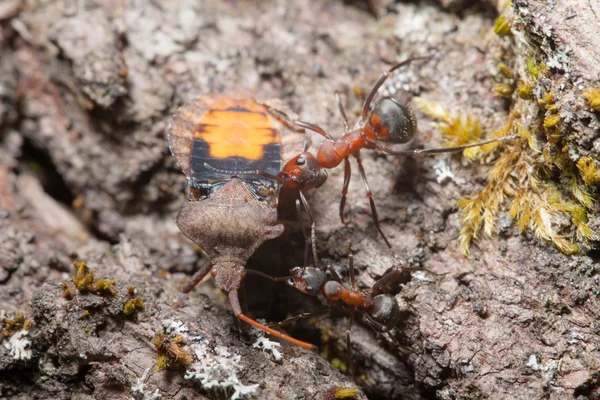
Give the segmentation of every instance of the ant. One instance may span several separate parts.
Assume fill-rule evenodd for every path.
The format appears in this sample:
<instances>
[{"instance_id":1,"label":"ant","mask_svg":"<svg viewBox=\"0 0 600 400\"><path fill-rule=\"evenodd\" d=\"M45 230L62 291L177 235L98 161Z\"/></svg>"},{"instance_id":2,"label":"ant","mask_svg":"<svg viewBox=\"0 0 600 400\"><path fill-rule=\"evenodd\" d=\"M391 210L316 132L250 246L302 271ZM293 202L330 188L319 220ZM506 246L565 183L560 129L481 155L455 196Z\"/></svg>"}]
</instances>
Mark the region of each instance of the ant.
<instances>
[{"instance_id":1,"label":"ant","mask_svg":"<svg viewBox=\"0 0 600 400\"><path fill-rule=\"evenodd\" d=\"M397 302L392 295L381 292L385 285L392 281L408 269L398 268L385 274L375 282L370 289L362 291L358 290L355 275L353 254L350 249L348 256L348 265L350 280L350 288L345 287L338 273L329 265L322 267L306 266L293 268L290 272L292 276L275 278L257 271L252 272L277 282L286 281L288 285L305 294L313 296L322 295L330 307L319 311L302 313L271 325L276 326L291 322L300 319L320 316L329 312L334 306L339 305L348 310L349 314L348 324L346 328L346 342L348 362L352 372L351 330L355 317L355 313L360 313L375 331L387 334L396 347L404 348L393 335L391 331L397 324L401 316L401 312ZM427 271L421 268L410 268L411 271ZM326 275L328 270L331 276Z\"/></svg>"},{"instance_id":2,"label":"ant","mask_svg":"<svg viewBox=\"0 0 600 400\"><path fill-rule=\"evenodd\" d=\"M391 97L383 97L372 106L373 100L379 89L393 72L417 60L428 60L433 57L413 57L394 65L380 77L365 100L360 117L352 129L351 129L338 93L335 94L337 104L344 126L344 133L336 140L328 133L317 125L302 121L292 119L283 112L264 105L273 115L295 128L303 128L317 133L325 138L318 148L315 155L307 151L301 153L286 163L276 178L284 187L303 191L321 186L327 179L326 169L332 169L344 162L344 180L339 210L340 220L345 224L344 211L351 174L350 156L354 156L368 198L375 227L390 249L391 245L381 228L373 195L368 185L360 153L360 149L374 149L383 153L395 156L410 156L415 157L428 154L455 152L492 143L518 139L520 136L514 135L497 138L473 144L442 148L395 151L379 143L401 144L406 143L414 137L417 131L417 120L410 106ZM248 171L248 173L262 174L260 171Z\"/></svg>"}]
</instances>

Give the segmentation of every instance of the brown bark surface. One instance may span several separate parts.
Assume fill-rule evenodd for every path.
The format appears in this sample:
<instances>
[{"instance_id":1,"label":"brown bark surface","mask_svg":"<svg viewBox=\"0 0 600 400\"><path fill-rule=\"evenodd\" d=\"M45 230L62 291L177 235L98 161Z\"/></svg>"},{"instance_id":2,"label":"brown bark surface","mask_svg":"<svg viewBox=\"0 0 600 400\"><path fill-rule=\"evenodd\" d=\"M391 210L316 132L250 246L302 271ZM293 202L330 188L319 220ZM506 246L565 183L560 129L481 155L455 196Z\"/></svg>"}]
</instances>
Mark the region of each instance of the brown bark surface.
<instances>
[{"instance_id":1,"label":"brown bark surface","mask_svg":"<svg viewBox=\"0 0 600 400\"><path fill-rule=\"evenodd\" d=\"M500 217L498 235L475 242L468 258L460 252L457 239L461 224L455 202L484 186L490 166L462 163L459 156L446 155L417 159L395 158L363 150L362 157L383 227L394 249L390 251L377 233L355 165L348 198L349 224L343 225L337 216L343 169L331 170L327 184L308 195L316 219L319 255L347 279L347 243L353 243L359 288L368 288L391 267L423 267L438 275L417 272L391 287L402 309L402 319L393 334L409 350L394 348L392 342L358 319L351 330L356 383L326 360L345 359L347 315L341 312L289 326L290 335L320 345L320 355L282 343L283 360L277 363L271 353L252 347L258 334L233 316L227 301L208 279L189 295L178 293L182 283L208 259L175 227L174 218L185 199L186 181L169 153L165 131L171 116L186 100L216 91L249 89L258 99L279 99L303 120L318 124L337 137L343 130L333 95L338 90L353 122L361 106L356 94L367 90L388 66L411 56L436 55L432 60L413 64L393 76L381 90L407 100L417 95L479 118L487 130L500 125L507 115L507 103L491 94L500 43L492 30L497 13L496 2L444 1L437 2L247 1L3 1L0 6L0 316L8 318L21 311L34 322L29 331L31 358L13 354L9 338L0 338L0 398L152 399L155 393L165 398L231 398L233 389L206 389L197 381L186 379L183 365L142 377L158 358L152 339L158 331L172 334L180 321L188 348L201 349L209 362L238 360L237 376L244 385L260 385L248 398L326 398L333 387L362 387L356 398L391 399L475 399L600 398L599 263L596 249L569 257L529 234L520 234L505 214ZM598 85L600 73L600 7L593 1L556 1L552 6L531 0L515 0L513 31L549 64L548 83L562 111L572 159L600 154L600 121L581 95L581 89ZM303 261L303 238L295 216L294 193L283 194L278 211L287 233L262 245L247 266L279 277ZM245 281L245 304L250 315L272 321L324 307L319 301L251 275ZM74 277L73 260L86 260L97 278L115 279L116 295L104 297L87 293L66 300L62 283ZM418 113L420 135L408 147L438 147L441 139L428 118ZM130 317L122 314L131 284L146 306ZM442 159L458 179L438 183L434 167ZM600 219L592 214L591 227L600 228Z\"/></svg>"}]
</instances>

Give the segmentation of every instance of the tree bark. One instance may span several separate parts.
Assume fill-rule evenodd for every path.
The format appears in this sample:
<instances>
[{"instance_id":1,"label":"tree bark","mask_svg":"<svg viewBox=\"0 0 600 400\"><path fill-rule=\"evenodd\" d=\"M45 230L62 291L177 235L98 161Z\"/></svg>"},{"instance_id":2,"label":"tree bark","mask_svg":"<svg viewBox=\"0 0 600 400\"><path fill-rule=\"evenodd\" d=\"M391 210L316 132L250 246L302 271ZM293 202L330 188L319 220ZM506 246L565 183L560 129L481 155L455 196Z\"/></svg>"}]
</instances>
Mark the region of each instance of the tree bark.
<instances>
[{"instance_id":1,"label":"tree bark","mask_svg":"<svg viewBox=\"0 0 600 400\"><path fill-rule=\"evenodd\" d=\"M476 240L467 258L461 253L457 239L461 224L455 201L483 188L490 166L462 163L460 157L395 158L367 150L361 153L382 226L393 247L389 250L372 225L370 206L354 165L347 206L349 224L341 224L338 214L343 168L331 169L327 184L308 195L317 225L318 255L348 280L347 245L352 243L359 288L367 289L390 268L422 266L433 273L415 273L390 287L402 309L402 320L393 332L404 348L396 348L387 336L375 333L363 320L354 321L351 338L356 384L325 360L345 359L347 315L341 310L288 327L292 336L318 344L323 357L282 343L283 360L277 363L271 353L252 347L258 334L237 321L210 279L188 295L178 293L183 281L208 260L178 231L173 219L185 199L185 180L169 153L165 132L171 115L187 100L216 91L249 91L260 100L279 99L303 120L320 125L337 138L343 131L333 92L340 92L350 120L356 119L361 97L390 65L413 56L434 55L430 61L414 63L393 75L381 91L406 100L418 95L481 120L486 131L501 125L509 113L507 101L492 94L499 53L507 48L492 32L501 2L450 1L398 3L319 1L217 2L211 1L79 1L26 2L7 0L0 7L0 307L8 320L21 311L34 322L26 335L32 355L15 354L9 337L0 340L0 398L152 398L230 398L236 389L209 390L195 379L184 379L186 366L177 363L169 369L153 372L158 353L152 342L157 332L175 336L179 325L188 350L201 349L211 363L228 359L243 386L259 385L247 398L330 398L333 388L362 386L355 398L442 399L467 398L598 398L599 351L598 254L594 249L569 257L510 224L506 213L500 217L501 234ZM600 78L600 8L593 2L558 1L552 6L529 0L515 0L511 19L513 35L530 45L511 48L515 58L526 59L531 50L549 66L548 83L559 106L573 163L583 156L599 159L599 119L581 95L582 88L597 86ZM262 245L247 266L279 277L303 262L303 238L295 216L294 193L283 193L278 210L287 230L282 237ZM274 321L325 306L317 300L256 276L246 278L244 303L250 316ZM116 295L104 297L85 292L66 299L62 282L72 280L74 260L86 260L97 278L115 279ZM430 118L418 112L419 135L409 147L438 147L441 139ZM145 305L131 316L122 313L132 284ZM438 183L434 166L442 159L456 178ZM593 211L589 225L598 229L600 220Z\"/></svg>"}]
</instances>

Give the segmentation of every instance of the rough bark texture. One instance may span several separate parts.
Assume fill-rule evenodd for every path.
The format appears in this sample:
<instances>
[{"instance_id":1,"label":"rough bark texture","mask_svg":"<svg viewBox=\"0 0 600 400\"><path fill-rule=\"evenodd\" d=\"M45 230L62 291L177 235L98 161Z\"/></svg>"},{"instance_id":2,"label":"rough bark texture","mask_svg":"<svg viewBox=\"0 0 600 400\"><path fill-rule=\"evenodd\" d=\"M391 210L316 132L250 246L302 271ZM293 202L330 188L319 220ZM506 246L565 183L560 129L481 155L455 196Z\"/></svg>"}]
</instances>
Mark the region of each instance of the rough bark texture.
<instances>
[{"instance_id":1,"label":"rough bark texture","mask_svg":"<svg viewBox=\"0 0 600 400\"><path fill-rule=\"evenodd\" d=\"M335 136L343 130L332 93L341 92L351 120L360 106L354 94L368 89L387 66L410 56L436 54L434 60L409 66L392 77L383 90L407 99L416 94L479 117L486 127L497 126L507 116L506 103L491 94L496 39L492 32L497 2L443 1L432 3L309 1L224 2L206 1L6 1L0 6L0 309L7 318L21 311L35 322L28 333L30 360L0 336L0 398L151 398L156 392L164 398L228 398L234 390L210 390L184 376L183 366L142 376L158 357L151 340L157 331L172 333L179 321L186 325L185 340L215 359L241 356L237 376L244 385L260 385L248 398L325 398L332 387L356 387L351 378L341 374L320 356L282 343L284 359L278 364L271 354L252 347L257 334L234 318L226 301L208 280L187 296L177 292L184 279L207 260L178 230L173 219L185 199L185 180L167 150L166 129L170 116L181 104L199 94L244 88L262 99L279 98L304 120L320 125ZM484 184L488 166L462 164L457 156L402 160L365 151L362 157L383 226L394 248L389 251L373 227L368 201L356 175L349 191L350 224L342 225L337 214L343 169L331 170L328 182L308 197L316 217L319 254L347 278L347 243L353 243L359 286L366 289L390 267L421 266L439 275L416 274L394 289L404 315L394 334L410 351L395 349L390 341L358 320L353 324L352 343L357 380L368 398L439 399L470 398L599 398L600 362L598 252L569 257L506 224L500 236L477 241L468 258L461 254L456 240L460 226L455 199L468 196ZM514 28L548 61L550 86L563 111L573 160L583 155L597 159L600 148L598 114L588 109L580 89L597 85L600 78L600 7L593 1L557 1L551 6L538 1L516 0ZM280 277L303 260L303 239L294 220L293 193L282 198L279 212L288 233L261 246L248 266ZM246 281L246 303L250 315L272 321L321 307L319 302L252 275ZM291 326L290 334L319 345L325 358L344 358L347 317L339 313ZM74 275L72 260L86 260L98 278L116 279L116 296L77 294L73 300L64 299L62 282ZM421 135L412 146L437 147L440 138L424 116L418 115ZM146 305L131 318L122 314L131 284ZM439 184L433 167L442 158L460 179Z\"/></svg>"}]
</instances>

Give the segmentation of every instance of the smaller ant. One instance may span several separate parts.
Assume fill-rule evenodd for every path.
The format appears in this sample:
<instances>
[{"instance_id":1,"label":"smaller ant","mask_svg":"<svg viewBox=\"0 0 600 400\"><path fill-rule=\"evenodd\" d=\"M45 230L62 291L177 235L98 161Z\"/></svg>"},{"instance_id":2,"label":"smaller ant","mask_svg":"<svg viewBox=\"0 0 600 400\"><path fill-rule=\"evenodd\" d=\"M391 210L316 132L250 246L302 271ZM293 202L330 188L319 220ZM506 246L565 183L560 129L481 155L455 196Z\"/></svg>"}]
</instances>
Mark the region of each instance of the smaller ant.
<instances>
[{"instance_id":1,"label":"smaller ant","mask_svg":"<svg viewBox=\"0 0 600 400\"><path fill-rule=\"evenodd\" d=\"M413 57L397 64L382 74L365 100L360 117L351 130L338 93L336 93L336 101L344 126L344 133L336 140L322 128L314 124L292 119L282 112L262 103L273 115L300 132L307 129L317 133L325 138L318 148L315 155L307 151L303 152L286 163L276 178L284 187L301 191L320 187L327 179L327 169L333 169L344 161L344 180L339 210L340 220L345 224L344 211L351 174L350 155L356 159L360 175L368 197L375 227L390 249L392 247L381 228L373 195L368 185L360 154L360 149L374 149L393 156L410 156L414 157L427 154L454 152L491 143L513 140L521 137L516 135L507 136L472 144L453 147L398 151L385 147L380 143L403 144L411 140L417 132L417 122L415 114L408 104L399 101L392 97L383 97L371 107L373 100L379 89L393 72L417 60L428 60L433 57ZM249 171L245 173L263 174L259 171Z\"/></svg>"},{"instance_id":2,"label":"smaller ant","mask_svg":"<svg viewBox=\"0 0 600 400\"><path fill-rule=\"evenodd\" d=\"M401 316L400 309L396 300L392 295L385 293L380 293L386 285L408 269L398 268L385 274L379 279L367 290L362 291L358 290L355 277L354 260L351 250L348 255L348 264L350 279L350 288L345 287L340 277L334 269L329 265L323 268L311 266L295 267L290 272L292 276L275 278L263 273L258 274L274 281L280 282L286 280L288 285L305 294L316 296L322 295L330 306L326 309L314 312L302 313L271 325L276 326L300 319L320 316L328 313L335 305L341 305L349 311L349 318L346 330L346 341L348 362L352 372L351 330L356 313L362 314L367 322L375 331L387 334L396 347L405 349L394 336L391 331L397 324ZM427 271L421 268L411 268L410 271ZM328 270L332 277L326 274ZM255 274L259 271L251 271Z\"/></svg>"}]
</instances>

